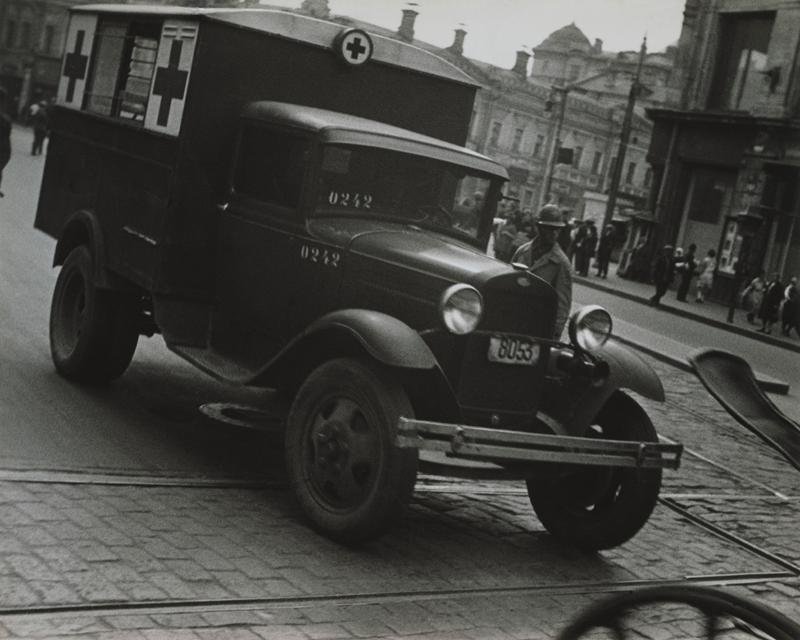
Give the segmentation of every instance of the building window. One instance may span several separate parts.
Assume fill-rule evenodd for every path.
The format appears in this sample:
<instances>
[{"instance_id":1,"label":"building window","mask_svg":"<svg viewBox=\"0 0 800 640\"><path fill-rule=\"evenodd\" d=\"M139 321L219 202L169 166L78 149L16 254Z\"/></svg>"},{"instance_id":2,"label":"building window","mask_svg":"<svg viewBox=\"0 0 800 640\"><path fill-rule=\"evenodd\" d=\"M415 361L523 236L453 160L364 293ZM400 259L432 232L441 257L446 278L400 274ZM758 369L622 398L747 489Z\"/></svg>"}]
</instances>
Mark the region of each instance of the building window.
<instances>
[{"instance_id":1,"label":"building window","mask_svg":"<svg viewBox=\"0 0 800 640\"><path fill-rule=\"evenodd\" d=\"M146 112L151 83L155 67L161 28L160 22L134 22L109 20L100 24L97 31L96 53L88 91L87 110L113 117L143 123Z\"/></svg>"},{"instance_id":2,"label":"building window","mask_svg":"<svg viewBox=\"0 0 800 640\"><path fill-rule=\"evenodd\" d=\"M626 184L632 184L634 178L636 167L636 163L630 162L628 166L625 180Z\"/></svg>"},{"instance_id":3,"label":"building window","mask_svg":"<svg viewBox=\"0 0 800 640\"><path fill-rule=\"evenodd\" d=\"M523 192L523 202L522 200L523 207L531 207L534 195L533 190L525 188Z\"/></svg>"},{"instance_id":4,"label":"building window","mask_svg":"<svg viewBox=\"0 0 800 640\"><path fill-rule=\"evenodd\" d=\"M583 150L584 150L582 146L576 146L574 150L573 161L573 167L580 170L580 166L582 158Z\"/></svg>"},{"instance_id":5,"label":"building window","mask_svg":"<svg viewBox=\"0 0 800 640\"><path fill-rule=\"evenodd\" d=\"M717 225L722 214L729 207L735 181L735 174L728 171L701 167L696 169L693 175L690 193L690 199L688 207L688 220L696 222Z\"/></svg>"},{"instance_id":6,"label":"building window","mask_svg":"<svg viewBox=\"0 0 800 640\"><path fill-rule=\"evenodd\" d=\"M496 146L498 145L502 127L502 123L498 122L493 122L492 125L489 143L491 147L492 146Z\"/></svg>"},{"instance_id":7,"label":"building window","mask_svg":"<svg viewBox=\"0 0 800 640\"><path fill-rule=\"evenodd\" d=\"M647 168L645 173L644 180L644 186L645 188L649 188L651 186L652 182L652 170L651 168Z\"/></svg>"},{"instance_id":8,"label":"building window","mask_svg":"<svg viewBox=\"0 0 800 640\"><path fill-rule=\"evenodd\" d=\"M31 22L21 22L20 41L20 47L24 49L29 49L31 40Z\"/></svg>"},{"instance_id":9,"label":"building window","mask_svg":"<svg viewBox=\"0 0 800 640\"><path fill-rule=\"evenodd\" d=\"M766 70L768 49L775 16L774 12L743 13L725 14L720 16L720 34L714 73L708 103L709 108L736 110L748 110L762 97L765 90L764 76L762 72Z\"/></svg>"},{"instance_id":10,"label":"building window","mask_svg":"<svg viewBox=\"0 0 800 640\"><path fill-rule=\"evenodd\" d=\"M5 42L6 47L11 48L15 47L16 41L16 22L12 20L9 20L6 27Z\"/></svg>"},{"instance_id":11,"label":"building window","mask_svg":"<svg viewBox=\"0 0 800 640\"><path fill-rule=\"evenodd\" d=\"M592 162L591 173L594 175L599 175L602 158L602 152L596 151L594 154Z\"/></svg>"},{"instance_id":12,"label":"building window","mask_svg":"<svg viewBox=\"0 0 800 640\"><path fill-rule=\"evenodd\" d=\"M543 147L544 143L544 135L537 135L533 151L533 157L541 157Z\"/></svg>"},{"instance_id":13,"label":"building window","mask_svg":"<svg viewBox=\"0 0 800 640\"><path fill-rule=\"evenodd\" d=\"M524 130L520 128L515 129L514 136L512 143L512 152L519 152L522 140L522 135L523 137Z\"/></svg>"},{"instance_id":14,"label":"building window","mask_svg":"<svg viewBox=\"0 0 800 640\"><path fill-rule=\"evenodd\" d=\"M569 70L569 80L576 80L580 77L581 68L579 65L570 65Z\"/></svg>"},{"instance_id":15,"label":"building window","mask_svg":"<svg viewBox=\"0 0 800 640\"><path fill-rule=\"evenodd\" d=\"M46 25L45 27L43 43L43 53L48 54L53 54L53 49L55 37L55 27L52 25Z\"/></svg>"}]
</instances>

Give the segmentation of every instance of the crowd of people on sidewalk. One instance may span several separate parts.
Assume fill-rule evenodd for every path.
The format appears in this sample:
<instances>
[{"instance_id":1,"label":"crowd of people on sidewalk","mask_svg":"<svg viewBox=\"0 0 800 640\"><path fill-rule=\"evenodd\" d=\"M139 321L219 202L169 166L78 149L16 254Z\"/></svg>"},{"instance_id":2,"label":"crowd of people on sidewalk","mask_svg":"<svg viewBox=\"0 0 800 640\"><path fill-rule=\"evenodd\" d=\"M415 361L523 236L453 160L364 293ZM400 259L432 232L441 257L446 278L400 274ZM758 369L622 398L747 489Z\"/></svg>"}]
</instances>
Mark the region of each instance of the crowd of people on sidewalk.
<instances>
[{"instance_id":1,"label":"crowd of people on sidewalk","mask_svg":"<svg viewBox=\"0 0 800 640\"><path fill-rule=\"evenodd\" d=\"M653 306L658 306L671 287L675 286L675 301L686 303L693 299L695 303L702 304L707 300L713 287L718 264L715 249L708 249L702 258L698 257L696 244L690 244L685 253L682 248L665 245L652 263L646 262L647 248L643 241L633 250L626 275L653 282L656 292L648 299ZM747 321L762 333L771 334L777 324L782 336L800 336L800 292L797 278L793 277L783 283L778 272L766 277L761 273L748 280L738 296L738 305L745 310ZM599 234L593 220L563 223L560 228L558 240L570 266L578 276L589 277L593 259L597 277L607 279L610 260L617 241L617 232L612 224L605 225ZM515 260L521 247L537 236L537 220L528 209L522 210L513 202L503 209L492 239L494 256L508 262Z\"/></svg>"}]
</instances>

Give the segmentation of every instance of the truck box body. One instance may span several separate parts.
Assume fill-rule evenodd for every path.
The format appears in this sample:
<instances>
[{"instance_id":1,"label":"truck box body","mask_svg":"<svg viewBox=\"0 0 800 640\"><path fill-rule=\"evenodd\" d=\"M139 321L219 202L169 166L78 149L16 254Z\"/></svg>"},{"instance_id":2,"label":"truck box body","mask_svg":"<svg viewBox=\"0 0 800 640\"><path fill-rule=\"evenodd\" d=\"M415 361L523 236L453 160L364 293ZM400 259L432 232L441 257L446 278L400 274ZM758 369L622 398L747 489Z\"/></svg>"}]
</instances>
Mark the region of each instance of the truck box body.
<instances>
[{"instance_id":1,"label":"truck box body","mask_svg":"<svg viewBox=\"0 0 800 640\"><path fill-rule=\"evenodd\" d=\"M362 64L348 65L337 52L337 40L349 27L288 12L260 10L228 10L98 5L73 9L57 103L52 115L52 132L35 227L58 238L67 220L78 210L93 212L102 227L105 265L111 271L158 295L202 299L213 297L213 276L218 214L215 205L225 199L238 119L245 104L256 100L272 100L333 110L381 121L463 146L477 86L455 67L428 52L389 38L372 36L372 58Z\"/></svg>"}]
</instances>

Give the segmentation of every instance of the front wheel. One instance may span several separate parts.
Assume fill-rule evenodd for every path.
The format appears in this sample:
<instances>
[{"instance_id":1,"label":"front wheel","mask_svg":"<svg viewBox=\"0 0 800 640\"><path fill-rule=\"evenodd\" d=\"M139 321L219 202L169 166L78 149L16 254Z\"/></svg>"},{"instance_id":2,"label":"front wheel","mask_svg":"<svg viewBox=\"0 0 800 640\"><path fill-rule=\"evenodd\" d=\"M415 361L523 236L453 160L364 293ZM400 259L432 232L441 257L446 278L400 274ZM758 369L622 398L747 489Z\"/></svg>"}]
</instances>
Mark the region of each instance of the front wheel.
<instances>
[{"instance_id":1,"label":"front wheel","mask_svg":"<svg viewBox=\"0 0 800 640\"><path fill-rule=\"evenodd\" d=\"M51 355L57 371L66 378L83 383L105 383L117 378L124 372L130 363L138 340L139 304L132 294L97 289L94 284L92 255L86 246L78 246L67 255L57 279L52 299L50 317L50 341Z\"/></svg>"},{"instance_id":2,"label":"front wheel","mask_svg":"<svg viewBox=\"0 0 800 640\"><path fill-rule=\"evenodd\" d=\"M331 538L346 543L358 543L375 537L386 531L399 517L411 498L416 477L417 449L398 448L394 443L398 418L402 416L412 418L413 412L406 393L387 369L364 360L346 358L329 361L314 370L300 388L289 412L286 436L286 457L289 479L301 507L315 528Z\"/></svg>"},{"instance_id":3,"label":"front wheel","mask_svg":"<svg viewBox=\"0 0 800 640\"><path fill-rule=\"evenodd\" d=\"M634 536L648 520L655 506L661 486L661 469L643 469L559 464L545 467L543 472L527 481L528 494L532 505L541 522L552 535L585 550L599 550L619 546ZM617 391L612 395L596 417L587 435L591 437L633 441L658 442L658 437L652 423L642 408L624 393Z\"/></svg>"}]
</instances>

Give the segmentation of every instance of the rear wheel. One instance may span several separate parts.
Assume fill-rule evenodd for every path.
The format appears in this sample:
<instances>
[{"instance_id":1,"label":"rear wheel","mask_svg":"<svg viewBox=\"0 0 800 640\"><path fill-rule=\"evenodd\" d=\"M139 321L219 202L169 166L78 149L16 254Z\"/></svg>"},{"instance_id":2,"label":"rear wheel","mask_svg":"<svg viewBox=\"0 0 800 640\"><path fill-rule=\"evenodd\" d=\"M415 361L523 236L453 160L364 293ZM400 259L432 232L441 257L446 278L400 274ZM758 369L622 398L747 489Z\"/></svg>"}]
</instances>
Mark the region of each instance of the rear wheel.
<instances>
[{"instance_id":1,"label":"rear wheel","mask_svg":"<svg viewBox=\"0 0 800 640\"><path fill-rule=\"evenodd\" d=\"M83 383L105 383L117 378L124 372L130 363L137 344L139 332L139 305L136 297L130 294L114 291L98 290L93 283L93 259L87 246L78 246L69 253L57 278L51 306L50 321L50 339L51 355L57 371L66 378Z\"/></svg>"},{"instance_id":2,"label":"rear wheel","mask_svg":"<svg viewBox=\"0 0 800 640\"><path fill-rule=\"evenodd\" d=\"M528 492L532 506L543 525L553 535L582 549L595 550L611 548L622 544L634 536L648 520L655 506L661 486L661 469L642 469L558 464L543 467L544 472L527 481ZM597 416L587 435L591 437L635 441L658 442L657 434L645 411L629 397L618 390L607 402Z\"/></svg>"},{"instance_id":3,"label":"rear wheel","mask_svg":"<svg viewBox=\"0 0 800 640\"><path fill-rule=\"evenodd\" d=\"M286 454L288 475L299 503L315 528L331 538L347 543L357 543L377 536L389 529L401 514L411 498L416 477L417 453L415 449L399 448L393 443L399 416L414 417L406 392L386 369L367 361L354 359L337 359L321 365L311 374L300 388L289 412L286 437Z\"/></svg>"}]
</instances>

